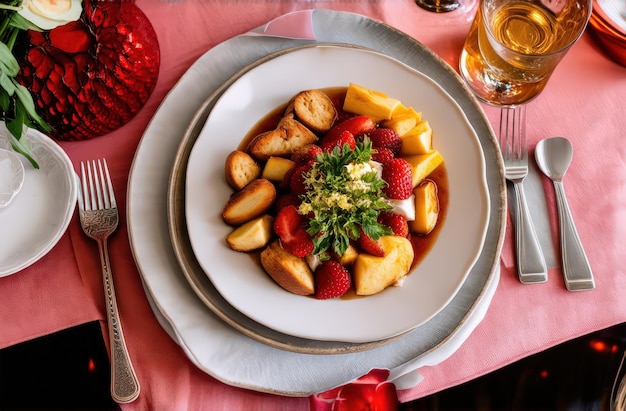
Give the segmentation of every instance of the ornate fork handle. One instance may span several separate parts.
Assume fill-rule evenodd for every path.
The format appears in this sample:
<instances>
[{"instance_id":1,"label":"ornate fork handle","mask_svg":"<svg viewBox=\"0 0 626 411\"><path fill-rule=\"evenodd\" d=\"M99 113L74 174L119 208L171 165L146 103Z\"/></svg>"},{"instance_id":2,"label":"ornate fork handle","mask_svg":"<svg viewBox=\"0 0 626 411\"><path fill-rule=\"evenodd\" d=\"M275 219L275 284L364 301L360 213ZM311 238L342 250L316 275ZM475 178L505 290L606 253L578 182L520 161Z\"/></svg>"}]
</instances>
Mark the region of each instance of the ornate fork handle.
<instances>
[{"instance_id":1,"label":"ornate fork handle","mask_svg":"<svg viewBox=\"0 0 626 411\"><path fill-rule=\"evenodd\" d=\"M124 335L121 326L109 257L107 240L112 228L117 226L118 214L117 209L106 209L97 211L80 212L81 221L87 234L97 241L100 258L104 289L111 354L111 396L117 403L128 403L133 401L138 397L140 390L139 383L134 371L126 346Z\"/></svg>"},{"instance_id":2,"label":"ornate fork handle","mask_svg":"<svg viewBox=\"0 0 626 411\"><path fill-rule=\"evenodd\" d=\"M140 390L139 383L132 365L126 346L124 335L121 327L115 291L109 259L107 239L97 239L102 269L108 323L108 327L111 349L111 360L112 364L111 375L111 394L114 400L119 403L126 403L134 401L138 397Z\"/></svg>"}]
</instances>

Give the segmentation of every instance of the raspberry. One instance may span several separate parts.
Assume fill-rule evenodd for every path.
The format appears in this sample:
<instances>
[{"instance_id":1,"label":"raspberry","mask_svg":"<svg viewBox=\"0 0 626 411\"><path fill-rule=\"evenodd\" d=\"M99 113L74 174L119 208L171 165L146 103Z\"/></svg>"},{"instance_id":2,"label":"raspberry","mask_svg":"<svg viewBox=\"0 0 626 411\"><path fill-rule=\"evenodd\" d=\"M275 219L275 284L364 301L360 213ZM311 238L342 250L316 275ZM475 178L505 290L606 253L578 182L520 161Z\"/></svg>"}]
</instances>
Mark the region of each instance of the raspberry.
<instances>
[{"instance_id":1,"label":"raspberry","mask_svg":"<svg viewBox=\"0 0 626 411\"><path fill-rule=\"evenodd\" d=\"M315 297L318 299L330 299L342 296L350 289L351 283L351 278L349 273L345 267L335 261L330 260L323 263L318 268L315 273L316 291Z\"/></svg>"},{"instance_id":2,"label":"raspberry","mask_svg":"<svg viewBox=\"0 0 626 411\"><path fill-rule=\"evenodd\" d=\"M382 178L388 185L381 190L391 199L398 199L403 200L409 198L412 193L412 170L410 165L404 158L395 158L383 164Z\"/></svg>"}]
</instances>

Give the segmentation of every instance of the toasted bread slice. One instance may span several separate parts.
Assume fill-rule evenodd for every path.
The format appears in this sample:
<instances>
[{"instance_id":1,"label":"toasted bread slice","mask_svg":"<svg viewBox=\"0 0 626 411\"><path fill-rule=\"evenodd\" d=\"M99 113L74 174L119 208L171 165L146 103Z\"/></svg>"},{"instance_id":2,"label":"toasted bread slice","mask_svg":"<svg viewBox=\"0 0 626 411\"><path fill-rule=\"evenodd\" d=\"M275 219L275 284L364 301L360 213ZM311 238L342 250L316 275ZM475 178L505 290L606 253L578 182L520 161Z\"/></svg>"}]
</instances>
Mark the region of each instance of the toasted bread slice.
<instances>
[{"instance_id":1,"label":"toasted bread slice","mask_svg":"<svg viewBox=\"0 0 626 411\"><path fill-rule=\"evenodd\" d=\"M241 190L234 193L227 201L222 212L222 217L224 222L232 226L239 226L265 213L273 205L276 195L276 188L268 179L256 179L250 183Z\"/></svg>"},{"instance_id":2,"label":"toasted bread slice","mask_svg":"<svg viewBox=\"0 0 626 411\"><path fill-rule=\"evenodd\" d=\"M313 132L301 123L293 118L293 114L289 114L281 118L275 130L262 133L255 137L248 146L248 150L253 157L259 160L263 161L267 160L270 156L287 157L295 150L305 145L317 142L318 138Z\"/></svg>"},{"instance_id":3,"label":"toasted bread slice","mask_svg":"<svg viewBox=\"0 0 626 411\"><path fill-rule=\"evenodd\" d=\"M296 118L307 127L317 132L326 132L332 127L337 117L337 111L335 106L329 96L323 91L316 89L301 91L291 101L285 110L285 114L294 113Z\"/></svg>"},{"instance_id":4,"label":"toasted bread slice","mask_svg":"<svg viewBox=\"0 0 626 411\"><path fill-rule=\"evenodd\" d=\"M225 178L229 185L236 190L240 190L252 181L260 177L262 171L259 165L248 153L239 150L235 150L228 155L225 162Z\"/></svg>"},{"instance_id":5,"label":"toasted bread slice","mask_svg":"<svg viewBox=\"0 0 626 411\"><path fill-rule=\"evenodd\" d=\"M315 293L314 277L313 273L304 259L295 256L284 250L280 244L279 240L273 240L261 253L261 264L270 277L283 288L288 291L298 295L310 295Z\"/></svg>"}]
</instances>

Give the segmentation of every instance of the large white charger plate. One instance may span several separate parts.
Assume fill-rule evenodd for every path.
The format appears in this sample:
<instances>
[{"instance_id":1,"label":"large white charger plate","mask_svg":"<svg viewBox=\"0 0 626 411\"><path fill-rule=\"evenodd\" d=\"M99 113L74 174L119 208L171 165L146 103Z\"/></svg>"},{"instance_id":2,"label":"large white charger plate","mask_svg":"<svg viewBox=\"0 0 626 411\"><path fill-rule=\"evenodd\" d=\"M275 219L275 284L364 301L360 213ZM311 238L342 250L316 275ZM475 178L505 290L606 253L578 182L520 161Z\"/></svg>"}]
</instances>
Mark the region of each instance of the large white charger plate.
<instances>
[{"instance_id":1,"label":"large white charger plate","mask_svg":"<svg viewBox=\"0 0 626 411\"><path fill-rule=\"evenodd\" d=\"M22 137L30 144L32 157L37 161L40 168L36 170L24 157L20 156L25 170L25 178L21 190L7 207L0 210L0 231L2 238L2 245L0 249L0 277L15 273L31 265L49 252L64 234L71 220L76 204L77 188L73 166L68 156L55 141L36 130L28 129ZM0 148L10 149L9 132L3 122L0 126Z\"/></svg>"},{"instance_id":2,"label":"large white charger plate","mask_svg":"<svg viewBox=\"0 0 626 411\"><path fill-rule=\"evenodd\" d=\"M292 47L311 43L311 41L284 38L237 36L217 45L196 61L166 97L145 132L134 159L129 180L127 209L129 236L134 257L156 317L163 327L200 369L223 382L238 387L284 395L301 396L323 391L361 376L374 367L394 369L394 377L423 366L434 366L453 354L480 322L488 308L499 279L499 256L504 236L505 220L505 186L502 161L497 144L488 121L478 104L453 70L420 43L387 25L357 14L315 9L311 19L319 42L349 43L371 48L418 68L439 83L461 106L478 135L485 154L491 209L487 234L481 255L453 300L432 319L401 338L376 349L348 354L312 355L286 351L255 341L221 320L198 298L182 272L170 242L167 215L167 194L170 166L174 163L179 141L207 97L238 71L268 54Z\"/></svg>"},{"instance_id":3,"label":"large white charger plate","mask_svg":"<svg viewBox=\"0 0 626 411\"><path fill-rule=\"evenodd\" d=\"M489 213L489 204L483 155L478 138L458 105L439 85L418 71L383 54L359 48L329 45L293 49L259 65L241 76L223 93L212 110L190 154L187 169L185 202L188 234L196 257L216 288L229 303L248 317L270 328L286 334L316 340L356 342L370 342L389 338L411 330L429 320L447 304L456 293L482 250ZM346 86L351 82L384 92L421 112L434 130L433 145L444 157L448 175L449 202L443 226L433 247L400 287L391 287L380 293L366 298L319 300L289 293L276 284L252 258L231 250L224 241L232 229L221 220L221 212L232 191L224 179L224 161L228 154L238 148L243 138L261 119L302 90Z\"/></svg>"}]
</instances>

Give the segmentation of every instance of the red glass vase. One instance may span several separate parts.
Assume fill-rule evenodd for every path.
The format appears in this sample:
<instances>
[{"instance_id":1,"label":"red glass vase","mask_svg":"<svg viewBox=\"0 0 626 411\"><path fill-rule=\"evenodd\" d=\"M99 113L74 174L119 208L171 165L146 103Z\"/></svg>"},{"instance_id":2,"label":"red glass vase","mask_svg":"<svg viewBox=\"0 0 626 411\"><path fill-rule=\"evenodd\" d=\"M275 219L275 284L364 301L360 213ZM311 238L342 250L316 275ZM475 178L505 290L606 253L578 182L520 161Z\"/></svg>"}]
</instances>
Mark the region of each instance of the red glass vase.
<instances>
[{"instance_id":1,"label":"red glass vase","mask_svg":"<svg viewBox=\"0 0 626 411\"><path fill-rule=\"evenodd\" d=\"M44 32L28 31L29 42L22 62L18 80L31 91L38 113L53 128L49 135L58 141L83 140L106 134L124 125L136 115L146 103L156 84L160 63L160 52L156 34L148 19L134 3L114 1L101 2L85 0L83 13L79 20Z\"/></svg>"}]
</instances>

